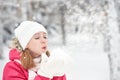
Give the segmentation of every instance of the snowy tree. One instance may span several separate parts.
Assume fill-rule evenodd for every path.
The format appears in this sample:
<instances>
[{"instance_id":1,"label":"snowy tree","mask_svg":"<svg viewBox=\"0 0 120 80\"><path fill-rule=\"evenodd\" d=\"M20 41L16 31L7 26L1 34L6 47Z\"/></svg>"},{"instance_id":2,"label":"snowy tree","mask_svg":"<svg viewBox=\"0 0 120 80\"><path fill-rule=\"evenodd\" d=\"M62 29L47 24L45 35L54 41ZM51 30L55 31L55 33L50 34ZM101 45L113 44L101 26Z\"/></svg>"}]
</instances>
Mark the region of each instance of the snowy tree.
<instances>
[{"instance_id":1,"label":"snowy tree","mask_svg":"<svg viewBox=\"0 0 120 80\"><path fill-rule=\"evenodd\" d=\"M6 43L13 35L13 31L14 29L21 21L26 20L34 20L44 25L48 31L48 34L50 38L50 42L53 46L55 44L62 45L66 44L66 46L71 45L72 45L72 47L80 45L80 44L83 45L85 41L80 39L84 38L85 39L87 43L85 47L85 48L89 48L87 46L91 44L94 44L94 46L100 46L94 49L99 49L102 51L102 50L107 54L109 58L111 75L111 80L119 80L120 78L119 76L120 72L120 52L119 48L120 40L120 22L119 24L120 18L120 8L119 4L120 4L119 0L0 0L0 45L0 49L2 49L2 45ZM90 49L94 52L94 51L95 50L91 48ZM96 52L95 52L96 54L100 54ZM1 53L3 51L1 50L0 50ZM88 50L90 50L89 49L85 49Z\"/></svg>"},{"instance_id":2,"label":"snowy tree","mask_svg":"<svg viewBox=\"0 0 120 80\"><path fill-rule=\"evenodd\" d=\"M119 48L120 47L119 44L120 44L119 39L120 39L119 37L120 35L118 30L119 30L118 22L117 19L116 12L119 11L119 10L116 11L114 7L115 7L114 2L115 0L114 1L110 0L100 0L102 1L94 0L80 0L76 1L72 0L70 0L66 3L67 5L66 18L66 25L67 37L69 33L70 34L74 34L74 35L78 34L78 33L83 35L88 34L88 37L91 36L96 40L94 41L103 45L102 50L103 48L104 52L108 54L109 62L110 60L110 64L111 70L110 68L111 74L111 80L119 80L120 78L118 77L119 73L119 51L120 53ZM72 42L68 40L67 43L71 43ZM118 2L116 1L117 2L116 7L118 3ZM118 7L116 8L118 9ZM119 15L119 12L118 13ZM100 39L102 40L99 40Z\"/></svg>"},{"instance_id":3,"label":"snowy tree","mask_svg":"<svg viewBox=\"0 0 120 80\"><path fill-rule=\"evenodd\" d=\"M119 4L118 6L119 3L115 0L110 0L110 5L111 5L109 9L109 18L108 22L109 26L109 32L110 30L109 35L111 35L110 46L111 44L110 48L111 46L109 57L110 55L111 61L111 65L112 71L111 69L112 73L112 76L113 74L112 79L113 80L119 80L120 79L119 75L120 73L119 69L120 65L119 63L120 59L120 53L119 55L120 52L119 47L120 49L120 45L118 44L120 44L120 40L119 27L119 14L118 16L119 12L119 9L118 11Z\"/></svg>"}]
</instances>

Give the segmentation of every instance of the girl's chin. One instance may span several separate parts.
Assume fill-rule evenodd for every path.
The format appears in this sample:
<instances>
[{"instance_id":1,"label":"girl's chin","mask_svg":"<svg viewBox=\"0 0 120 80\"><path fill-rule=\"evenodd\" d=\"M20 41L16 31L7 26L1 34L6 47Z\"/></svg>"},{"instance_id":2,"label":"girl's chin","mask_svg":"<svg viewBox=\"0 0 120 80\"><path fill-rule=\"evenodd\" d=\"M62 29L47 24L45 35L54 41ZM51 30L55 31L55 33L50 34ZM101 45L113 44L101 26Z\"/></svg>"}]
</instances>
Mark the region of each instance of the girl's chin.
<instances>
[{"instance_id":1,"label":"girl's chin","mask_svg":"<svg viewBox=\"0 0 120 80\"><path fill-rule=\"evenodd\" d=\"M42 55L34 55L33 58L37 58L41 56Z\"/></svg>"},{"instance_id":2,"label":"girl's chin","mask_svg":"<svg viewBox=\"0 0 120 80\"><path fill-rule=\"evenodd\" d=\"M41 52L46 53L47 50L44 50Z\"/></svg>"}]
</instances>

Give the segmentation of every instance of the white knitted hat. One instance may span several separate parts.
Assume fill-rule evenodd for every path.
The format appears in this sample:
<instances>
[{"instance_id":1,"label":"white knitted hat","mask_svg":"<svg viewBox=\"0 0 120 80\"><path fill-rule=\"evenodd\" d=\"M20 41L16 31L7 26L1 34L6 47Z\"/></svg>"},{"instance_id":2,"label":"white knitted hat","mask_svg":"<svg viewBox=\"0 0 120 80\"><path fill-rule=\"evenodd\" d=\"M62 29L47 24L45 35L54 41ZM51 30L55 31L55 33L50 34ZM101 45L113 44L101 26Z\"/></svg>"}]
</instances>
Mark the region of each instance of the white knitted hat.
<instances>
[{"instance_id":1,"label":"white knitted hat","mask_svg":"<svg viewBox=\"0 0 120 80\"><path fill-rule=\"evenodd\" d=\"M47 33L47 30L44 28L45 27L40 24L36 22L32 21L23 21L15 30L15 35L23 49L23 51L26 47L28 43L34 34L38 32L43 32Z\"/></svg>"}]
</instances>

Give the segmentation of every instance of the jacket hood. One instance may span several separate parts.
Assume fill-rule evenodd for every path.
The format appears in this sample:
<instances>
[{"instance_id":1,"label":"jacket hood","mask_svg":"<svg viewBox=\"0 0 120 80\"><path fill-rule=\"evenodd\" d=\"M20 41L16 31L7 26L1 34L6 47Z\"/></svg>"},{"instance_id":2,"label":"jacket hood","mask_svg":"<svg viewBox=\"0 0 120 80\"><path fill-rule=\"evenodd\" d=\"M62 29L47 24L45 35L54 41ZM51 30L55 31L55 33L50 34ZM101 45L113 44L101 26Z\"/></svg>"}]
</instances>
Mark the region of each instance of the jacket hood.
<instances>
[{"instance_id":1,"label":"jacket hood","mask_svg":"<svg viewBox=\"0 0 120 80\"><path fill-rule=\"evenodd\" d=\"M10 49L9 55L9 59L12 60L18 59L19 61L20 57L20 52L16 49L12 49L11 51Z\"/></svg>"}]
</instances>

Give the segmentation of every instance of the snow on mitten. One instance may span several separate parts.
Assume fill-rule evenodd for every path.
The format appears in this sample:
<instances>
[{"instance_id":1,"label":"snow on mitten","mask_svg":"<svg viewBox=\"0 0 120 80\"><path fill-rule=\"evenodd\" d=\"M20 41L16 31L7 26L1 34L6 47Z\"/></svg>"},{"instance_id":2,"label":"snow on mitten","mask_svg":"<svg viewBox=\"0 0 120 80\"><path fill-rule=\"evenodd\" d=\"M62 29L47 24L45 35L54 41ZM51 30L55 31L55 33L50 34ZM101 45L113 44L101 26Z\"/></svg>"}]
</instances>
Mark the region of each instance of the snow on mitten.
<instances>
[{"instance_id":1,"label":"snow on mitten","mask_svg":"<svg viewBox=\"0 0 120 80\"><path fill-rule=\"evenodd\" d=\"M65 56L64 58L65 55L61 53L51 53L51 54L47 61L46 62L42 60L44 60L43 58L45 58L45 57L42 58L41 64L39 69L37 73L42 76L49 77L47 78L52 78L54 76L63 76L65 73L65 69L64 71L65 67Z\"/></svg>"}]
</instances>

